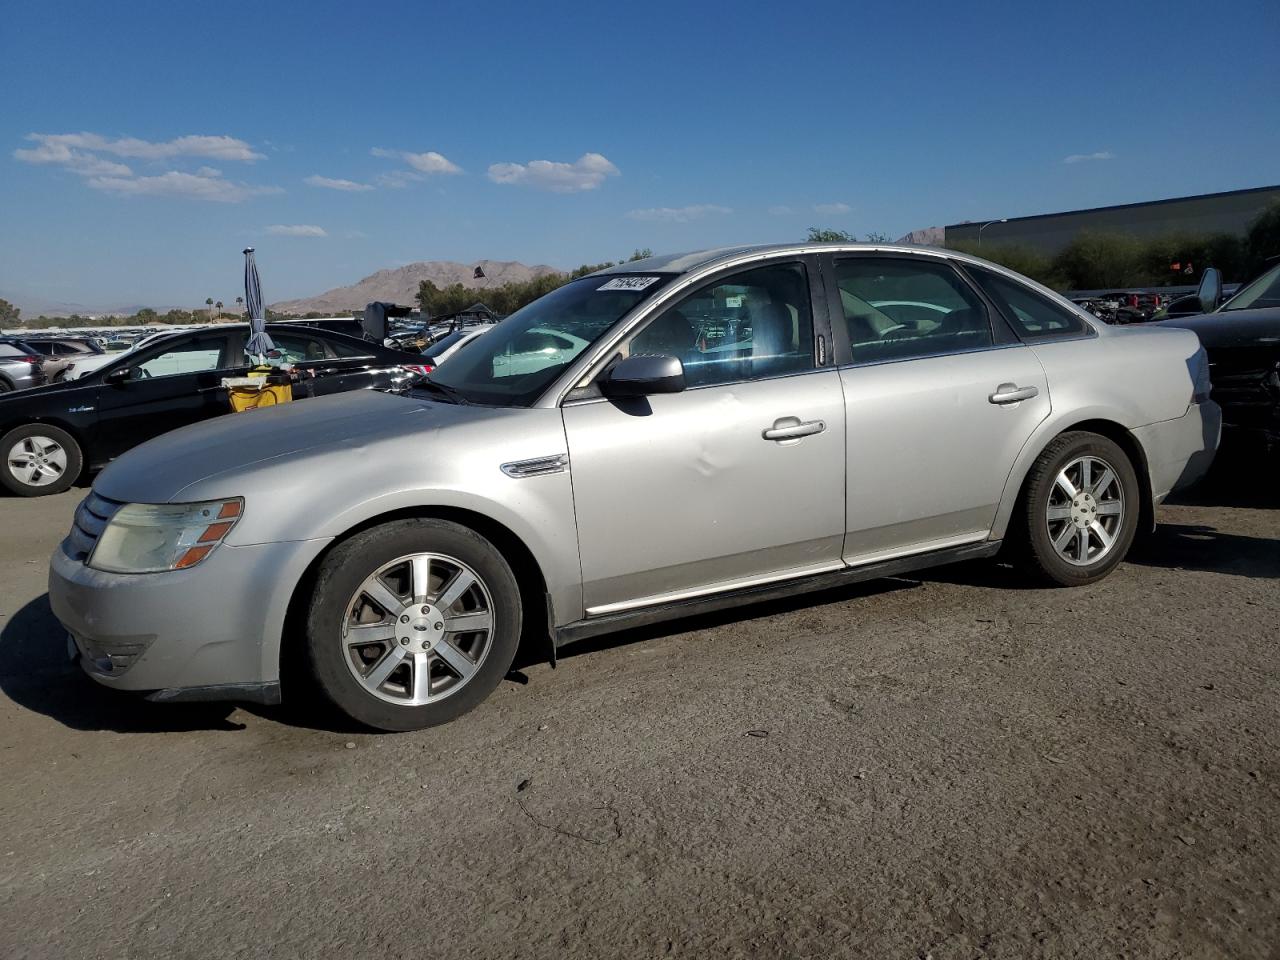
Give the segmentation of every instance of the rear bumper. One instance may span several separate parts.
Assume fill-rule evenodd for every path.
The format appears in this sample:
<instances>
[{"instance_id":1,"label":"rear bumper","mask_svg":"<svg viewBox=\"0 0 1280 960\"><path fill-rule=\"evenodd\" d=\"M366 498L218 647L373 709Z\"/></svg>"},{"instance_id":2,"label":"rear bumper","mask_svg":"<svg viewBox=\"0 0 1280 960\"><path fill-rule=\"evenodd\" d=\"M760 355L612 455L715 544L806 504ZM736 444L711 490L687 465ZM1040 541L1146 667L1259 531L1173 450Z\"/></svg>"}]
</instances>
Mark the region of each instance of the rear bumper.
<instances>
[{"instance_id":1,"label":"rear bumper","mask_svg":"<svg viewBox=\"0 0 1280 960\"><path fill-rule=\"evenodd\" d=\"M1191 404L1183 417L1137 428L1132 431L1145 451L1154 502L1159 503L1174 491L1193 484L1207 473L1217 451L1222 429L1222 412L1212 400Z\"/></svg>"},{"instance_id":2,"label":"rear bumper","mask_svg":"<svg viewBox=\"0 0 1280 960\"><path fill-rule=\"evenodd\" d=\"M49 597L53 613L68 631L83 669L96 681L112 688L149 693L156 699L234 699L268 702L278 699L280 640L292 592L311 562L330 541L312 540L237 547L224 544L202 564L188 570L128 576L93 570L59 548L54 552L49 573Z\"/></svg>"}]
</instances>

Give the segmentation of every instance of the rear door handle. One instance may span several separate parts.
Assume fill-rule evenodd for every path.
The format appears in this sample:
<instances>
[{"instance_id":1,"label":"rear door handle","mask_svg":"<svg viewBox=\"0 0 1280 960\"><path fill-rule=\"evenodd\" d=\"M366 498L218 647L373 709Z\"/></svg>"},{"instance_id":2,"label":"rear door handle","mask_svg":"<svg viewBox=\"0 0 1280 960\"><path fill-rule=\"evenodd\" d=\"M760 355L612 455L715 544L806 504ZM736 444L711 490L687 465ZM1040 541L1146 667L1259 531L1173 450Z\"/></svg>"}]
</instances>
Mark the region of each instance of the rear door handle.
<instances>
[{"instance_id":1,"label":"rear door handle","mask_svg":"<svg viewBox=\"0 0 1280 960\"><path fill-rule=\"evenodd\" d=\"M1020 387L1013 383L1001 383L989 397L989 402L993 404L1010 404L1037 397L1039 392L1036 386Z\"/></svg>"},{"instance_id":2,"label":"rear door handle","mask_svg":"<svg viewBox=\"0 0 1280 960\"><path fill-rule=\"evenodd\" d=\"M819 420L803 422L796 417L784 417L776 420L771 428L767 428L761 433L764 439L775 441L797 440L805 436L821 433L826 429L825 421Z\"/></svg>"}]
</instances>

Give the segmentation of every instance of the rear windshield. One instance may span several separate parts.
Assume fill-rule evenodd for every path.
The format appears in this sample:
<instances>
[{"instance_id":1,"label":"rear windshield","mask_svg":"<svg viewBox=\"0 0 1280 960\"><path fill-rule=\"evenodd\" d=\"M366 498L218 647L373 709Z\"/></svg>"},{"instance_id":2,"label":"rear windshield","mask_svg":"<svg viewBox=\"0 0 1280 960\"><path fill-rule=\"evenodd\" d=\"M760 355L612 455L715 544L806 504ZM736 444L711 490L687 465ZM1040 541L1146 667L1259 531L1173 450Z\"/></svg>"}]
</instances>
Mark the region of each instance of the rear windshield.
<instances>
[{"instance_id":1,"label":"rear windshield","mask_svg":"<svg viewBox=\"0 0 1280 960\"><path fill-rule=\"evenodd\" d=\"M34 351L24 345L12 342L0 342L0 356L24 356L35 355Z\"/></svg>"}]
</instances>

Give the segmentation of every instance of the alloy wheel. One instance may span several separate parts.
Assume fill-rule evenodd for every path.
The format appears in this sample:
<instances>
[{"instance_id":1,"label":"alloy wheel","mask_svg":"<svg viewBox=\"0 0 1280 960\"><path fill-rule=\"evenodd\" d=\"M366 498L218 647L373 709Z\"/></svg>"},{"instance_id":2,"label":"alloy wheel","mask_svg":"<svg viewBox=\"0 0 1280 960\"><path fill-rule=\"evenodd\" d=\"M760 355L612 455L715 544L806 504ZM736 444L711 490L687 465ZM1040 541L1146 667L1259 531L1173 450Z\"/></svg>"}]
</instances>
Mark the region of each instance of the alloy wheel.
<instances>
[{"instance_id":1,"label":"alloy wheel","mask_svg":"<svg viewBox=\"0 0 1280 960\"><path fill-rule=\"evenodd\" d=\"M368 693L395 705L416 706L438 702L462 689L482 666L492 646L495 625L494 604L488 587L473 569L455 558L435 553L421 553L395 559L366 578L347 604L341 638L345 663L355 678Z\"/></svg>"},{"instance_id":2,"label":"alloy wheel","mask_svg":"<svg viewBox=\"0 0 1280 960\"><path fill-rule=\"evenodd\" d=\"M1098 562L1110 553L1119 537L1124 524L1125 514L1124 490L1118 474L1108 462L1096 456L1082 456L1068 462L1055 477L1048 500L1045 517L1050 541L1057 556L1075 566L1085 566Z\"/></svg>"},{"instance_id":3,"label":"alloy wheel","mask_svg":"<svg viewBox=\"0 0 1280 960\"><path fill-rule=\"evenodd\" d=\"M68 463L67 451L59 443L48 437L35 435L23 438L11 447L8 453L7 462L12 475L23 483L37 487L53 484L65 474Z\"/></svg>"}]
</instances>

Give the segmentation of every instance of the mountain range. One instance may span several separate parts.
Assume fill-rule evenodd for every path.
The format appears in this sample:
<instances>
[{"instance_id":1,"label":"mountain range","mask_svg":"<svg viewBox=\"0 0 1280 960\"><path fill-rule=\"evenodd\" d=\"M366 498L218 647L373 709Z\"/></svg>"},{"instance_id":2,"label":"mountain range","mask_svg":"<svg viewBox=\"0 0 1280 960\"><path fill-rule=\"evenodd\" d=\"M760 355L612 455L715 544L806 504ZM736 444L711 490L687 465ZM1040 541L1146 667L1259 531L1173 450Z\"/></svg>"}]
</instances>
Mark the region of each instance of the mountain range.
<instances>
[{"instance_id":1,"label":"mountain range","mask_svg":"<svg viewBox=\"0 0 1280 960\"><path fill-rule=\"evenodd\" d=\"M311 297L271 303L271 309L281 313L302 314L310 313L341 314L362 309L368 302L381 301L413 306L420 282L427 279L441 288L457 283L477 291L477 299L483 299L483 291L510 282L525 282L539 276L560 271L546 265L529 266L515 261L480 260L469 264L450 261L422 261L376 272L349 286L339 287ZM478 267L483 277L474 276Z\"/></svg>"}]
</instances>

